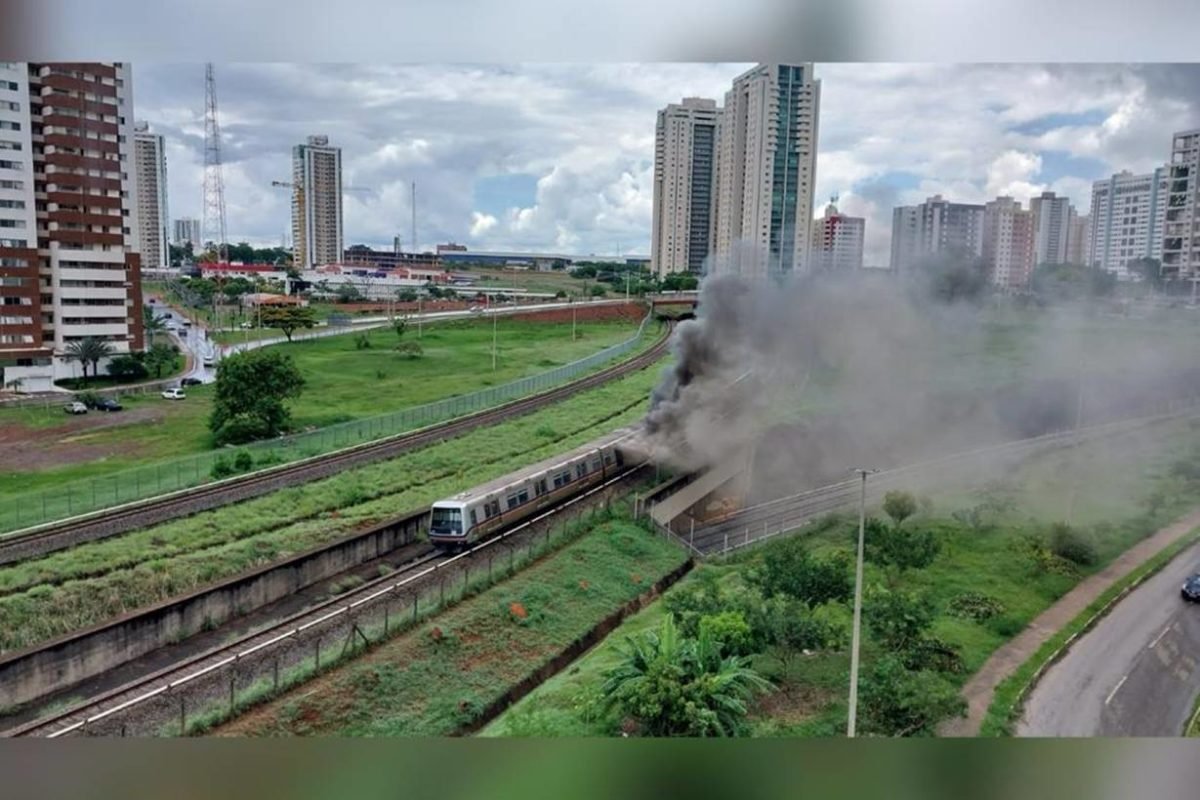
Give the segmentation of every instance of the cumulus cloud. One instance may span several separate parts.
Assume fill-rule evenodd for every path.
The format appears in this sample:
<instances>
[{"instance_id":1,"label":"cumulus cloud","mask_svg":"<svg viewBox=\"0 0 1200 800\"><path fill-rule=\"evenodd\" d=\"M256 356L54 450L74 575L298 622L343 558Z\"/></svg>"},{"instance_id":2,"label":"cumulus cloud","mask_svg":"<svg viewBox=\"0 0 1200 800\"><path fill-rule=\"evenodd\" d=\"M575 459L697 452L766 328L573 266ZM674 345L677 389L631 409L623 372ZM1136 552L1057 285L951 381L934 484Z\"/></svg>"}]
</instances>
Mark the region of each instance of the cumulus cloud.
<instances>
[{"instance_id":1,"label":"cumulus cloud","mask_svg":"<svg viewBox=\"0 0 1200 800\"><path fill-rule=\"evenodd\" d=\"M342 148L346 184L371 190L346 196L346 240L386 246L397 233L408 243L414 181L417 185L417 237L421 246L468 237L477 248L567 250L580 253L648 252L651 222L654 124L657 109L686 95L722 98L732 79L750 65L666 63L579 65L218 64L217 73L223 127L229 237L274 245L289 224L289 196L269 183L291 178L291 146L321 132ZM867 263L886 264L892 207L937 193L962 202L982 202L1002 192L1024 199L1049 187L1086 206L1092 181L1118 169L1146 170L1168 158L1171 131L1200 125L1200 65L1056 65L850 64L817 64L822 89L815 213L819 216L828 196L839 193L843 211L867 216ZM201 65L134 64L136 115L167 136L171 212L176 216L201 216L203 166L203 73ZM493 206L476 200L479 183L494 176L536 175L534 191Z\"/></svg>"}]
</instances>

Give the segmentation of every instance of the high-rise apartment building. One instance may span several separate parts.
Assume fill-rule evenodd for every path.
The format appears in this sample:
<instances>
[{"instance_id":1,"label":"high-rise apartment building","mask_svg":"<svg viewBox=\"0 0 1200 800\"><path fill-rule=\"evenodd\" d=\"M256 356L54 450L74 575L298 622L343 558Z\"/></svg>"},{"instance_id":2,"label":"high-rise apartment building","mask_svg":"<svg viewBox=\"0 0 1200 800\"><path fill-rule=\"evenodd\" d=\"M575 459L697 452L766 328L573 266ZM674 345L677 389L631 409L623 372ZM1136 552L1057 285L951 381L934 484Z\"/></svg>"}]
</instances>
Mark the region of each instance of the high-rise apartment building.
<instances>
[{"instance_id":1,"label":"high-rise apartment building","mask_svg":"<svg viewBox=\"0 0 1200 800\"><path fill-rule=\"evenodd\" d=\"M1076 265L1090 265L1089 249L1090 227L1090 215L1076 215L1072 217L1068 234L1066 257L1066 263Z\"/></svg>"},{"instance_id":2,"label":"high-rise apartment building","mask_svg":"<svg viewBox=\"0 0 1200 800\"><path fill-rule=\"evenodd\" d=\"M134 162L135 166L139 235L139 249L142 267L156 268L169 266L169 216L167 194L167 173L164 138L161 134L152 133L146 123L135 125L134 142Z\"/></svg>"},{"instance_id":3,"label":"high-rise apartment building","mask_svg":"<svg viewBox=\"0 0 1200 800\"><path fill-rule=\"evenodd\" d=\"M814 221L810 252L812 268L828 270L862 270L865 227L865 218L853 217L839 213L834 203L830 202L825 209L823 218Z\"/></svg>"},{"instance_id":4,"label":"high-rise apartment building","mask_svg":"<svg viewBox=\"0 0 1200 800\"><path fill-rule=\"evenodd\" d=\"M341 262L344 248L342 186L341 149L329 145L327 136L309 136L306 143L293 147L293 240L295 251L295 263L298 268L309 268Z\"/></svg>"},{"instance_id":5,"label":"high-rise apartment building","mask_svg":"<svg viewBox=\"0 0 1200 800\"><path fill-rule=\"evenodd\" d=\"M143 348L140 256L133 251L138 240L138 209L134 198L132 75L127 64L58 63L44 64L0 62L0 364L4 384L19 381L24 392L50 388L54 380L80 374L80 365L67 357L72 344L89 337L104 340L115 354Z\"/></svg>"},{"instance_id":6,"label":"high-rise apartment building","mask_svg":"<svg viewBox=\"0 0 1200 800\"><path fill-rule=\"evenodd\" d=\"M1076 214L1067 197L1059 197L1052 191L1045 191L1040 196L1031 198L1029 211L1033 215L1035 244L1034 249L1034 265L1068 263L1067 254L1072 220Z\"/></svg>"},{"instance_id":7,"label":"high-rise apartment building","mask_svg":"<svg viewBox=\"0 0 1200 800\"><path fill-rule=\"evenodd\" d=\"M945 252L975 257L983 254L984 205L947 202L941 195L935 195L919 205L894 208L891 244L891 270L905 272L929 258Z\"/></svg>"},{"instance_id":8,"label":"high-rise apartment building","mask_svg":"<svg viewBox=\"0 0 1200 800\"><path fill-rule=\"evenodd\" d=\"M736 78L726 97L718 128L718 153L716 249L719 269L755 276L781 276L807 271L813 207L821 81L814 79L812 63L799 64L760 64Z\"/></svg>"},{"instance_id":9,"label":"high-rise apartment building","mask_svg":"<svg viewBox=\"0 0 1200 800\"><path fill-rule=\"evenodd\" d=\"M656 128L651 261L651 269L661 277L673 272L701 272L712 248L716 197L716 135L720 110L713 99L683 98L681 104L671 104L658 112Z\"/></svg>"},{"instance_id":10,"label":"high-rise apartment building","mask_svg":"<svg viewBox=\"0 0 1200 800\"><path fill-rule=\"evenodd\" d=\"M174 221L174 232L173 243L178 246L182 246L186 243L191 243L194 248L198 248L201 244L201 224L199 219L193 218L179 218Z\"/></svg>"},{"instance_id":11,"label":"high-rise apartment building","mask_svg":"<svg viewBox=\"0 0 1200 800\"><path fill-rule=\"evenodd\" d=\"M1001 197L986 204L984 208L983 257L991 281L996 287L1011 291L1021 290L1027 287L1033 270L1036 247L1036 225L1033 211L1023 210L1019 202L1010 197Z\"/></svg>"},{"instance_id":12,"label":"high-rise apartment building","mask_svg":"<svg viewBox=\"0 0 1200 800\"><path fill-rule=\"evenodd\" d=\"M1093 183L1091 205L1088 256L1089 265L1115 273L1120 280L1129 278L1128 262L1141 258L1162 259L1163 228L1166 215L1169 167L1164 165L1150 173L1137 175L1124 171Z\"/></svg>"},{"instance_id":13,"label":"high-rise apartment building","mask_svg":"<svg viewBox=\"0 0 1200 800\"><path fill-rule=\"evenodd\" d=\"M1200 277L1200 128L1176 133L1173 137L1166 210L1163 231L1162 260L1162 273L1165 278L1186 280Z\"/></svg>"}]
</instances>

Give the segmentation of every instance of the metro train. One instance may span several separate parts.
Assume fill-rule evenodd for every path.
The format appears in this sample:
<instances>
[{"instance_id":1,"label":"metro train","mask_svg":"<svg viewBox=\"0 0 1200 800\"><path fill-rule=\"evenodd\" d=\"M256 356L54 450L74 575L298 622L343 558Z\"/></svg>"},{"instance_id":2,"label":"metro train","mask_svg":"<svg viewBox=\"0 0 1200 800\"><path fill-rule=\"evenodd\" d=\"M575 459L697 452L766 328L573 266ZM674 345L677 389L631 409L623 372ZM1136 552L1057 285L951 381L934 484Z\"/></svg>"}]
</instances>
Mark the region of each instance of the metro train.
<instances>
[{"instance_id":1,"label":"metro train","mask_svg":"<svg viewBox=\"0 0 1200 800\"><path fill-rule=\"evenodd\" d=\"M499 530L531 517L540 511L619 474L636 457L622 444L634 434L631 429L622 429L597 441L545 460L433 504L429 534L430 542L443 550L459 550L474 544Z\"/></svg>"}]
</instances>

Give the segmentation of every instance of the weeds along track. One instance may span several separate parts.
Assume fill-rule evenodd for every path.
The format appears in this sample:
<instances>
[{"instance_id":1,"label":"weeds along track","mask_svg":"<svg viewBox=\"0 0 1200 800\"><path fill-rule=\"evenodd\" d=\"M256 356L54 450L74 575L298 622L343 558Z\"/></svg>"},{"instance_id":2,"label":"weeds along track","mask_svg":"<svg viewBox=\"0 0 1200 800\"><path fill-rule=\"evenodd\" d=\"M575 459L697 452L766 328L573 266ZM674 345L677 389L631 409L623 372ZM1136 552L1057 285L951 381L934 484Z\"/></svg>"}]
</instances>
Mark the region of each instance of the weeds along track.
<instances>
[{"instance_id":1,"label":"weeds along track","mask_svg":"<svg viewBox=\"0 0 1200 800\"><path fill-rule=\"evenodd\" d=\"M71 558L68 553L47 554L51 559L64 561L64 568L57 572L45 569L30 572L17 578L8 578L0 568L0 600L39 587L54 587L73 581L95 580L118 571L132 569L147 562L170 558L201 557L247 540L262 536L317 517L324 513L345 508L347 504L340 496L328 505L313 509L301 517L276 516L253 528L214 531L213 538L197 540L192 547L176 549L167 555L154 547L132 549L120 558L100 563ZM560 433L560 437L554 441L525 442L515 448L473 460L473 466L487 466L522 457L530 457L557 442L586 432L644 403L644 398L621 405L602 417L590 419L571 429ZM434 471L419 471L409 482L392 484L373 490L362 490L355 494L353 504L376 501L395 496L451 478L460 472L456 466ZM265 563L275 559L270 550L264 550L261 554ZM1 652L4 638L0 637Z\"/></svg>"},{"instance_id":2,"label":"weeds along track","mask_svg":"<svg viewBox=\"0 0 1200 800\"><path fill-rule=\"evenodd\" d=\"M585 509L626 488L646 467L640 464L456 556L441 555L431 548L403 569L370 581L338 597L323 602L262 629L6 732L5 736L55 737L77 735L125 736L183 734L300 681L363 646L378 641L440 609L475 587L490 585L494 579L510 575L580 529ZM575 514L576 528L569 528L571 515Z\"/></svg>"},{"instance_id":3,"label":"weeds along track","mask_svg":"<svg viewBox=\"0 0 1200 800\"><path fill-rule=\"evenodd\" d=\"M666 352L672 326L668 324L655 344L634 357L562 386L489 409L395 436L255 473L41 527L0 539L0 565L39 556L87 542L259 496L284 488L330 476L351 468L390 458L473 430L537 411L588 389L596 387L642 369L654 363Z\"/></svg>"}]
</instances>

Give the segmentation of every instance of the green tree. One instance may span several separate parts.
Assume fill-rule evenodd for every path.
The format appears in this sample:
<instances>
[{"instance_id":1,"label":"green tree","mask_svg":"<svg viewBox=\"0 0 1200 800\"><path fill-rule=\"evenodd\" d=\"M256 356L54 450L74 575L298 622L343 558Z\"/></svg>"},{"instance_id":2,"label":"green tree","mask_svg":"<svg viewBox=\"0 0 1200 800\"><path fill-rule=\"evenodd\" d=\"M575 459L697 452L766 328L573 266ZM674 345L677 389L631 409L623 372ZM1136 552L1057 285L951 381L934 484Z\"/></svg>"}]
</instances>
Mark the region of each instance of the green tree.
<instances>
[{"instance_id":1,"label":"green tree","mask_svg":"<svg viewBox=\"0 0 1200 800\"><path fill-rule=\"evenodd\" d=\"M955 686L933 671L910 671L897 657L885 656L877 661L864 675L860 685L859 728L863 733L887 736L933 736L937 723L951 716L962 716L967 706Z\"/></svg>"},{"instance_id":2,"label":"green tree","mask_svg":"<svg viewBox=\"0 0 1200 800\"><path fill-rule=\"evenodd\" d=\"M362 299L362 295L359 289L351 283L343 283L337 288L336 293L337 301L341 303L348 303L357 302Z\"/></svg>"},{"instance_id":3,"label":"green tree","mask_svg":"<svg viewBox=\"0 0 1200 800\"><path fill-rule=\"evenodd\" d=\"M217 444L240 443L254 439L275 436L282 432L290 420L290 412L283 401L299 397L304 385L304 380L290 355L275 349L258 349L235 354L222 360L218 366L215 397L209 425Z\"/></svg>"},{"instance_id":4,"label":"green tree","mask_svg":"<svg viewBox=\"0 0 1200 800\"><path fill-rule=\"evenodd\" d=\"M900 570L921 569L929 566L935 560L941 549L941 543L932 531L912 528L902 528L897 525L889 528L879 523L869 534L870 538L869 558L877 563L894 566Z\"/></svg>"},{"instance_id":5,"label":"green tree","mask_svg":"<svg viewBox=\"0 0 1200 800\"><path fill-rule=\"evenodd\" d=\"M271 327L280 329L291 343L294 331L301 328L309 329L315 326L316 322L315 312L312 308L292 305L266 306L261 309L261 322L264 327Z\"/></svg>"},{"instance_id":6,"label":"green tree","mask_svg":"<svg viewBox=\"0 0 1200 800\"><path fill-rule=\"evenodd\" d=\"M601 690L605 710L617 709L638 722L645 733L654 736L732 736L739 731L750 701L755 694L770 691L772 685L748 666L745 657L723 655L720 643L704 632L695 639L683 636L669 615L657 631L648 631L637 637L629 637L620 651L622 661L606 674Z\"/></svg>"},{"instance_id":7,"label":"green tree","mask_svg":"<svg viewBox=\"0 0 1200 800\"><path fill-rule=\"evenodd\" d=\"M933 609L925 598L906 592L894 592L878 589L868 592L863 604L863 618L875 638L890 651L902 653L917 645L931 626L933 619Z\"/></svg>"},{"instance_id":8,"label":"green tree","mask_svg":"<svg viewBox=\"0 0 1200 800\"><path fill-rule=\"evenodd\" d=\"M165 333L167 329L167 317L163 316L157 315L152 307L148 306L143 306L143 331L148 337L148 342L152 345L156 341L157 337Z\"/></svg>"},{"instance_id":9,"label":"green tree","mask_svg":"<svg viewBox=\"0 0 1200 800\"><path fill-rule=\"evenodd\" d=\"M883 505L883 510L893 521L897 528L909 517L915 513L917 508L916 498L910 493L901 491L890 491L885 494Z\"/></svg>"},{"instance_id":10,"label":"green tree","mask_svg":"<svg viewBox=\"0 0 1200 800\"><path fill-rule=\"evenodd\" d=\"M748 574L748 581L759 588L765 598L782 595L816 606L832 601L844 601L849 598L852 591L848 556L841 553L821 559L813 557L799 537L776 539L764 548L762 565Z\"/></svg>"},{"instance_id":11,"label":"green tree","mask_svg":"<svg viewBox=\"0 0 1200 800\"><path fill-rule=\"evenodd\" d=\"M418 293L413 289L401 289L396 292L397 299L401 302L411 303L418 301Z\"/></svg>"},{"instance_id":12,"label":"green tree","mask_svg":"<svg viewBox=\"0 0 1200 800\"><path fill-rule=\"evenodd\" d=\"M397 336L398 340L402 340L403 336L407 329L409 322L408 318L405 316L398 315L392 317L391 322L393 328Z\"/></svg>"},{"instance_id":13,"label":"green tree","mask_svg":"<svg viewBox=\"0 0 1200 800\"><path fill-rule=\"evenodd\" d=\"M147 376L147 370L143 363L133 356L123 354L112 358L106 368L107 373L114 378L122 380L136 380Z\"/></svg>"},{"instance_id":14,"label":"green tree","mask_svg":"<svg viewBox=\"0 0 1200 800\"><path fill-rule=\"evenodd\" d=\"M147 369L154 374L154 378L161 378L163 370L173 365L178 351L175 346L163 343L157 343L152 345L145 355L144 364Z\"/></svg>"},{"instance_id":15,"label":"green tree","mask_svg":"<svg viewBox=\"0 0 1200 800\"><path fill-rule=\"evenodd\" d=\"M92 366L93 375L98 375L98 367L99 361L111 355L113 351L111 345L105 341L92 336L70 342L66 347L66 351L69 358L79 361L83 367L83 376L86 382L88 375L88 364Z\"/></svg>"}]
</instances>

